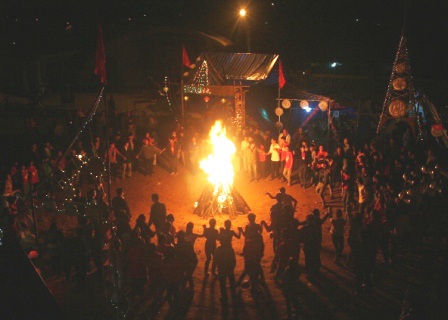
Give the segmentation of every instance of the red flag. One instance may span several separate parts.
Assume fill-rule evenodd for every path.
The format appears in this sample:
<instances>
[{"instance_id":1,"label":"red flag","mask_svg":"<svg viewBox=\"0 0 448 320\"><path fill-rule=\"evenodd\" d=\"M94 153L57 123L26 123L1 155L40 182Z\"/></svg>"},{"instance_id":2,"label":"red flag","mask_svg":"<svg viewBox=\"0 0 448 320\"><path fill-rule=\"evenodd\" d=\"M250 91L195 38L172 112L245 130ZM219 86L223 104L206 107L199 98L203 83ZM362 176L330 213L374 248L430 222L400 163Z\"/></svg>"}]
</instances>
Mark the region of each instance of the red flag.
<instances>
[{"instance_id":1,"label":"red flag","mask_svg":"<svg viewBox=\"0 0 448 320\"><path fill-rule=\"evenodd\" d=\"M280 59L279 61L279 70L278 68L279 72L278 70L279 76L279 81L278 79L280 89L286 84L286 80L284 76L282 63Z\"/></svg>"},{"instance_id":2,"label":"red flag","mask_svg":"<svg viewBox=\"0 0 448 320\"><path fill-rule=\"evenodd\" d=\"M100 24L98 27L97 47L96 54L96 60L94 74L100 77L100 81L103 85L107 84L106 75L106 65L105 50L103 38L103 34L102 29Z\"/></svg>"},{"instance_id":3,"label":"red flag","mask_svg":"<svg viewBox=\"0 0 448 320\"><path fill-rule=\"evenodd\" d=\"M185 47L184 45L182 48L182 63L184 66L189 68L191 64Z\"/></svg>"}]
</instances>

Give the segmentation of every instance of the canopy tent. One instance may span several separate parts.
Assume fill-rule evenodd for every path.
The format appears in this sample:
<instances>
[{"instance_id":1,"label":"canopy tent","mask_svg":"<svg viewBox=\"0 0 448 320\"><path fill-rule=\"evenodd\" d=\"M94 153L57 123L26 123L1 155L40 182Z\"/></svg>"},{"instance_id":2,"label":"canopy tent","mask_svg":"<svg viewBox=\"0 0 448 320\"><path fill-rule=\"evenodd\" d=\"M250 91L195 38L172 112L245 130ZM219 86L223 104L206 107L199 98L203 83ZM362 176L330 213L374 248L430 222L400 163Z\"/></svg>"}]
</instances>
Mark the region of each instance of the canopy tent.
<instances>
[{"instance_id":1,"label":"canopy tent","mask_svg":"<svg viewBox=\"0 0 448 320\"><path fill-rule=\"evenodd\" d=\"M194 67L184 81L185 85L196 86L200 86L204 85L211 86L221 86L230 85L237 81L244 81L245 85L253 84L253 82L262 81L266 79L277 61L279 56L275 54L241 53L211 53L203 52L196 60ZM205 70L207 72L207 78L203 78Z\"/></svg>"},{"instance_id":2,"label":"canopy tent","mask_svg":"<svg viewBox=\"0 0 448 320\"><path fill-rule=\"evenodd\" d=\"M204 99L207 104L210 99L209 95L229 98L234 108L234 112L235 116L233 120L237 127L241 127L245 125L245 95L249 86L261 81L265 81L280 56L276 54L242 53L210 53L204 52L196 59L195 63L190 66L191 70L184 73L182 83L182 95L181 99L182 105L182 117L184 118L185 109L184 100L188 102L188 98L184 99L185 95L194 94L205 95Z\"/></svg>"}]
</instances>

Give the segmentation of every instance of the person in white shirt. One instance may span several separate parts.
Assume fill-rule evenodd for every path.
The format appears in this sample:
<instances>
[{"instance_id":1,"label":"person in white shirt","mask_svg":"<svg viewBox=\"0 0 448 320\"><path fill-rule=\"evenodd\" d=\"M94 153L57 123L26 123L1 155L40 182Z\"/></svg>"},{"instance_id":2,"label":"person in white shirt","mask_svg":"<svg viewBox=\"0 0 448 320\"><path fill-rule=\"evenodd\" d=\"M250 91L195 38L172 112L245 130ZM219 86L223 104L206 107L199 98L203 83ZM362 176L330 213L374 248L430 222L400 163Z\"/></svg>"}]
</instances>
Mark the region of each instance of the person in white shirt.
<instances>
[{"instance_id":1,"label":"person in white shirt","mask_svg":"<svg viewBox=\"0 0 448 320\"><path fill-rule=\"evenodd\" d=\"M364 213L365 208L367 205L367 201L366 196L367 198L366 190L365 188L363 179L361 177L357 179L358 193L358 194L359 214L363 215Z\"/></svg>"},{"instance_id":2,"label":"person in white shirt","mask_svg":"<svg viewBox=\"0 0 448 320\"><path fill-rule=\"evenodd\" d=\"M277 143L281 146L282 141L282 137L285 137L285 141L289 146L291 142L291 137L287 130L288 129L283 129L281 133L279 135L277 141Z\"/></svg>"},{"instance_id":3,"label":"person in white shirt","mask_svg":"<svg viewBox=\"0 0 448 320\"><path fill-rule=\"evenodd\" d=\"M271 180L277 178L279 174L280 156L281 149L279 145L274 138L272 138L270 147L269 152L265 155L271 155Z\"/></svg>"}]
</instances>

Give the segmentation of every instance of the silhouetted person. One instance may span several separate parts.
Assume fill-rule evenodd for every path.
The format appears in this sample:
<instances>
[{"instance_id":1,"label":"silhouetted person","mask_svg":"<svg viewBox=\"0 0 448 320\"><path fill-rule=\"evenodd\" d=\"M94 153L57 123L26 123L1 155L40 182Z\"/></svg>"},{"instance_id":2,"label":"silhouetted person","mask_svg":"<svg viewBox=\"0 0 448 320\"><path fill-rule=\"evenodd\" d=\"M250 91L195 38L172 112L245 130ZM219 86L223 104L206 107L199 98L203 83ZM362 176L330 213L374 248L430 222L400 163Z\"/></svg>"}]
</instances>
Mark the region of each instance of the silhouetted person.
<instances>
[{"instance_id":1,"label":"silhouetted person","mask_svg":"<svg viewBox=\"0 0 448 320\"><path fill-rule=\"evenodd\" d=\"M216 220L214 219L210 219L209 224L210 227L208 229L205 224L204 226L203 224L204 231L203 233L206 239L205 245L205 249L206 259L204 269L204 274L207 278L208 274L208 271L209 265L216 249L218 238L219 240L219 234L218 230L214 227L216 227ZM215 276L216 264L214 259L213 258L212 271L212 275Z\"/></svg>"},{"instance_id":2,"label":"silhouetted person","mask_svg":"<svg viewBox=\"0 0 448 320\"><path fill-rule=\"evenodd\" d=\"M293 319L292 307L293 307L297 318L298 315L298 306L299 306L298 302L299 290L298 292L299 285L299 281L300 271L299 266L296 261L292 258L290 258L283 274L282 275L282 291L286 301L287 313L288 319Z\"/></svg>"},{"instance_id":3,"label":"silhouetted person","mask_svg":"<svg viewBox=\"0 0 448 320\"><path fill-rule=\"evenodd\" d=\"M155 193L151 196L153 203L151 207L150 216L149 222L155 225L156 231L158 234L160 233L164 223L165 222L167 213L166 212L166 207L164 203L159 202L159 195Z\"/></svg>"},{"instance_id":4,"label":"silhouetted person","mask_svg":"<svg viewBox=\"0 0 448 320\"><path fill-rule=\"evenodd\" d=\"M144 240L146 245L150 245L149 244L151 241L151 237L152 239L155 235L155 234L148 224L146 222L146 218L144 214L140 214L136 221L135 229L136 227L140 228L141 234L141 236Z\"/></svg>"},{"instance_id":5,"label":"silhouetted person","mask_svg":"<svg viewBox=\"0 0 448 320\"><path fill-rule=\"evenodd\" d=\"M166 292L166 298L171 308L176 304L178 299L180 286L182 279L182 270L179 259L176 257L174 248L170 247L166 248L164 258L162 262L162 277Z\"/></svg>"},{"instance_id":6,"label":"silhouetted person","mask_svg":"<svg viewBox=\"0 0 448 320\"><path fill-rule=\"evenodd\" d=\"M194 289L194 282L192 276L195 269L197 265L198 261L196 254L193 247L190 242L186 241L185 236L185 232L180 230L177 236L178 240L176 246L175 244L175 249L176 255L179 260L182 271L183 277L181 285L184 287L188 281L190 289Z\"/></svg>"},{"instance_id":7,"label":"silhouetted person","mask_svg":"<svg viewBox=\"0 0 448 320\"><path fill-rule=\"evenodd\" d=\"M131 215L129 207L124 197L124 192L122 188L117 188L117 192L116 196L112 200L112 208L113 208L117 224L118 233L120 237L125 233L129 233L131 231L130 228L129 223L131 219Z\"/></svg>"},{"instance_id":8,"label":"silhouetted person","mask_svg":"<svg viewBox=\"0 0 448 320\"><path fill-rule=\"evenodd\" d=\"M134 295L142 296L144 292L144 287L146 283L147 279L147 257L145 247L145 243L139 234L140 232L138 227L132 232L131 236L130 243L126 251L127 270L130 279L131 291Z\"/></svg>"},{"instance_id":9,"label":"silhouetted person","mask_svg":"<svg viewBox=\"0 0 448 320\"><path fill-rule=\"evenodd\" d=\"M235 252L228 241L222 242L220 247L217 248L215 252L214 259L216 263L218 271L218 275L220 286L222 303L226 306L228 302L228 298L226 288L226 283L228 278L233 302L235 303L236 294L236 290L234 271L236 264Z\"/></svg>"},{"instance_id":10,"label":"silhouetted person","mask_svg":"<svg viewBox=\"0 0 448 320\"><path fill-rule=\"evenodd\" d=\"M303 240L304 246L305 262L305 266L308 278L311 280L318 274L319 270L319 258L320 248L319 233L319 228L316 226L314 216L310 214L306 218L306 223L302 229Z\"/></svg>"},{"instance_id":11,"label":"silhouetted person","mask_svg":"<svg viewBox=\"0 0 448 320\"><path fill-rule=\"evenodd\" d=\"M223 242L229 242L232 247L232 241L233 237L240 239L241 237L241 232L237 233L233 230L231 228L231 221L229 220L227 220L224 222L225 228L220 228L220 241Z\"/></svg>"},{"instance_id":12,"label":"silhouetted person","mask_svg":"<svg viewBox=\"0 0 448 320\"><path fill-rule=\"evenodd\" d=\"M336 264L340 264L340 258L341 258L344 246L344 229L346 222L346 220L342 218L342 214L343 214L341 209L338 209L336 213L336 217L330 219L331 223L330 233L335 250L335 258L334 260Z\"/></svg>"}]
</instances>

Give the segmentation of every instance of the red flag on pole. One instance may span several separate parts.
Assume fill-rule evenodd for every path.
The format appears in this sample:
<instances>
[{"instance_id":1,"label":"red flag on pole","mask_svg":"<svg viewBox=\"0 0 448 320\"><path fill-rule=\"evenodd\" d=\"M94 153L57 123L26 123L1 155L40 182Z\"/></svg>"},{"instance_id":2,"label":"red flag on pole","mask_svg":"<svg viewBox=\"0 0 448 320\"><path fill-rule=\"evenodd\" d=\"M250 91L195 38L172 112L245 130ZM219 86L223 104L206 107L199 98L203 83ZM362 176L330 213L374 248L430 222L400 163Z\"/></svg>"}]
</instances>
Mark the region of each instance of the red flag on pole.
<instances>
[{"instance_id":1,"label":"red flag on pole","mask_svg":"<svg viewBox=\"0 0 448 320\"><path fill-rule=\"evenodd\" d=\"M283 73L283 65L281 60L279 58L278 63L278 86L282 89L286 82L285 75Z\"/></svg>"},{"instance_id":2,"label":"red flag on pole","mask_svg":"<svg viewBox=\"0 0 448 320\"><path fill-rule=\"evenodd\" d=\"M279 72L278 70L279 76L279 81L278 79L280 89L286 84L286 80L284 76L282 63L280 59L279 61L279 70L278 68Z\"/></svg>"},{"instance_id":3,"label":"red flag on pole","mask_svg":"<svg viewBox=\"0 0 448 320\"><path fill-rule=\"evenodd\" d=\"M191 64L186 50L185 46L182 46L182 63L184 66L189 68Z\"/></svg>"},{"instance_id":4,"label":"red flag on pole","mask_svg":"<svg viewBox=\"0 0 448 320\"><path fill-rule=\"evenodd\" d=\"M102 29L100 24L98 27L97 47L96 52L96 60L94 73L100 78L100 82L104 85L107 84L106 75L106 65L105 50L103 38L103 34Z\"/></svg>"}]
</instances>

